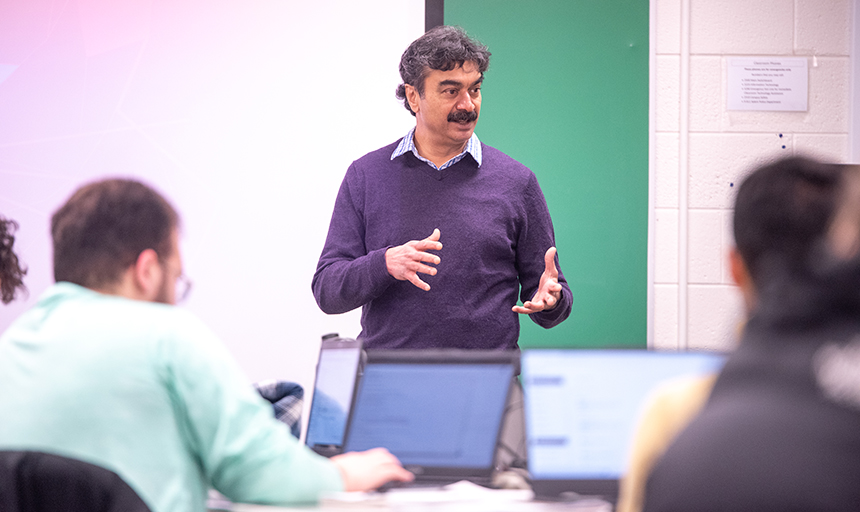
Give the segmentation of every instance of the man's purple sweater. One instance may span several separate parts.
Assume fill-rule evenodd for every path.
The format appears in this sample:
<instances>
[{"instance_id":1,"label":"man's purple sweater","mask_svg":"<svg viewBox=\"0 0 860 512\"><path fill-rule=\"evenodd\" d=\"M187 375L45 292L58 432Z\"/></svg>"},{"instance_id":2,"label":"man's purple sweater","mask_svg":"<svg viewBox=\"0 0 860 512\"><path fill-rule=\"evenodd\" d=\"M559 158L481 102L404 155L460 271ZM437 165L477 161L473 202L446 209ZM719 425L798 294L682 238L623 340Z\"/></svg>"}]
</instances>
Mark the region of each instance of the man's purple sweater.
<instances>
[{"instance_id":1,"label":"man's purple sweater","mask_svg":"<svg viewBox=\"0 0 860 512\"><path fill-rule=\"evenodd\" d=\"M494 148L482 144L482 167L470 156L439 172L409 152L390 161L397 142L357 159L347 171L337 197L327 237L311 287L319 307L328 314L343 313L362 306L360 338L367 348L425 348L516 349L519 331L518 314L511 311L519 295L523 301L532 299L545 268L544 257L546 250L555 245L551 218L535 175L529 169ZM387 272L385 257L386 249L428 237L436 227L440 229L443 248L436 253L441 259L436 276L419 274L432 288L427 292L406 281L398 281ZM559 282L563 287L561 300L553 310L529 315L537 324L549 329L568 317L572 303L572 293L559 267Z\"/></svg>"}]
</instances>

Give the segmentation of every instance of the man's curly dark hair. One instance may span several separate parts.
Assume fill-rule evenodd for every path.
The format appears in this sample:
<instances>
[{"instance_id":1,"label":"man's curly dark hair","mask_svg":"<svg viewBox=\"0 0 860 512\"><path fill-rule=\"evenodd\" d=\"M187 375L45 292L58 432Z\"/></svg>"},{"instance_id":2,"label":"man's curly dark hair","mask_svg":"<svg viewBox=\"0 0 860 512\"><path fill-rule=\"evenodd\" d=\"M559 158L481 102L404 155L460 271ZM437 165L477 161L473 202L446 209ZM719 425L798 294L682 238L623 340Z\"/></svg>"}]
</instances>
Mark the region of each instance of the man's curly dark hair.
<instances>
[{"instance_id":1,"label":"man's curly dark hair","mask_svg":"<svg viewBox=\"0 0 860 512\"><path fill-rule=\"evenodd\" d=\"M3 304L7 304L14 300L18 290L26 291L23 281L23 276L27 273L27 269L22 267L17 256L13 251L13 247L15 240L14 234L18 227L18 225L14 220L6 219L0 216L0 300Z\"/></svg>"},{"instance_id":2,"label":"man's curly dark hair","mask_svg":"<svg viewBox=\"0 0 860 512\"><path fill-rule=\"evenodd\" d=\"M482 75L488 68L491 55L486 46L468 36L463 29L459 27L442 25L433 28L411 43L402 56L399 69L403 83L396 88L396 97L403 101L405 108L415 116L406 98L406 84L414 86L421 97L424 96L424 81L429 70L451 71L469 61L474 62Z\"/></svg>"}]
</instances>

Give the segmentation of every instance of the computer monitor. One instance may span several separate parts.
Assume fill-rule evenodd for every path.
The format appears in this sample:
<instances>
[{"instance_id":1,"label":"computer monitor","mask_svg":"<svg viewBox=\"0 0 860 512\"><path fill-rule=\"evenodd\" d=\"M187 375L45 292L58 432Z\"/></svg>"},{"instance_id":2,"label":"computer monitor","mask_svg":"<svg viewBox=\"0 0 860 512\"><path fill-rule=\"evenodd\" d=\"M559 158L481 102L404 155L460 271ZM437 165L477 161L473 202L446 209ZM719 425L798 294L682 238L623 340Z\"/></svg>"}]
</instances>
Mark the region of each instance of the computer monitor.
<instances>
[{"instance_id":1,"label":"computer monitor","mask_svg":"<svg viewBox=\"0 0 860 512\"><path fill-rule=\"evenodd\" d=\"M617 498L619 481L626 469L632 438L646 397L659 383L686 376L702 376L720 371L726 358L724 354L709 352L665 352L646 350L631 350L531 349L522 353L522 376L524 389L528 448L528 467L536 494L545 497L553 497L568 493L600 496L611 501Z\"/></svg>"},{"instance_id":2,"label":"computer monitor","mask_svg":"<svg viewBox=\"0 0 860 512\"><path fill-rule=\"evenodd\" d=\"M346 451L359 451L379 446L387 448L420 480L439 480L454 481L464 479L482 483L489 483L509 390L518 365L518 353L494 351L427 350L423 351L369 351L350 419L345 447Z\"/></svg>"}]
</instances>

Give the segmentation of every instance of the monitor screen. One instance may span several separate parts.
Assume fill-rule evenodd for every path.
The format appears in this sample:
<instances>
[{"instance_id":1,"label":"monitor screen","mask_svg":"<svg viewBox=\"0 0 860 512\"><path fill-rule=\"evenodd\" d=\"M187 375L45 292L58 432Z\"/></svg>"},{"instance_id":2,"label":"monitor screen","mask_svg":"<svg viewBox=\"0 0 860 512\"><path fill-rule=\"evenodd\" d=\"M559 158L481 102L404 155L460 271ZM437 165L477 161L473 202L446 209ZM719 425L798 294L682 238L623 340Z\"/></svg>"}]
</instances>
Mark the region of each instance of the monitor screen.
<instances>
[{"instance_id":1,"label":"monitor screen","mask_svg":"<svg viewBox=\"0 0 860 512\"><path fill-rule=\"evenodd\" d=\"M522 371L525 401L529 464L529 470L533 478L562 480L589 479L619 479L626 469L632 438L646 398L655 386L670 379L707 375L719 371L725 360L725 355L716 353L660 352L644 350L535 350L524 351L522 357Z\"/></svg>"},{"instance_id":2,"label":"monitor screen","mask_svg":"<svg viewBox=\"0 0 860 512\"><path fill-rule=\"evenodd\" d=\"M321 349L308 425L306 443L310 446L338 446L342 445L357 375L361 353L361 348L357 346L352 348Z\"/></svg>"},{"instance_id":3,"label":"monitor screen","mask_svg":"<svg viewBox=\"0 0 860 512\"><path fill-rule=\"evenodd\" d=\"M373 364L369 361L365 369L355 403L345 449L349 451L367 449L379 446L385 447L407 465L446 467L488 467L492 465L495 447L514 370L512 364L485 364L389 363Z\"/></svg>"}]
</instances>

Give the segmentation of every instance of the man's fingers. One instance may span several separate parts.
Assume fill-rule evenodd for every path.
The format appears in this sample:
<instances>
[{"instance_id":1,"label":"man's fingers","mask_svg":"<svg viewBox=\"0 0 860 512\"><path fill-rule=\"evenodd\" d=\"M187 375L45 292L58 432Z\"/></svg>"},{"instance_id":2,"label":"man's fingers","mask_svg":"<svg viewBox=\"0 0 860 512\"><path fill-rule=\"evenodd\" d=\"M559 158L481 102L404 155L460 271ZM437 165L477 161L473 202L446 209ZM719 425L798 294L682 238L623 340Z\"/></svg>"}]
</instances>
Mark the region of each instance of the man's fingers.
<instances>
[{"instance_id":1,"label":"man's fingers","mask_svg":"<svg viewBox=\"0 0 860 512\"><path fill-rule=\"evenodd\" d=\"M425 291L430 291L430 286L418 277L417 273L412 273L407 276L408 281L417 287Z\"/></svg>"},{"instance_id":2,"label":"man's fingers","mask_svg":"<svg viewBox=\"0 0 860 512\"><path fill-rule=\"evenodd\" d=\"M442 243L437 241L427 240L423 240L414 242L413 247L416 251L438 250L442 250Z\"/></svg>"},{"instance_id":3,"label":"man's fingers","mask_svg":"<svg viewBox=\"0 0 860 512\"><path fill-rule=\"evenodd\" d=\"M545 254L545 264L546 272L552 276L556 277L558 276L558 272L554 261L557 250L555 247L550 247Z\"/></svg>"},{"instance_id":4,"label":"man's fingers","mask_svg":"<svg viewBox=\"0 0 860 512\"><path fill-rule=\"evenodd\" d=\"M426 238L415 243L415 248L419 250L442 250L442 244L443 243L439 242L440 238L440 231L437 227L430 236Z\"/></svg>"},{"instance_id":5,"label":"man's fingers","mask_svg":"<svg viewBox=\"0 0 860 512\"><path fill-rule=\"evenodd\" d=\"M440 230L437 228L435 228L432 234L428 237L423 240L427 241L431 241L438 242L440 239Z\"/></svg>"},{"instance_id":6,"label":"man's fingers","mask_svg":"<svg viewBox=\"0 0 860 512\"><path fill-rule=\"evenodd\" d=\"M515 306L511 309L516 313L521 314L530 314L536 312L536 311L530 309L522 306Z\"/></svg>"},{"instance_id":7,"label":"man's fingers","mask_svg":"<svg viewBox=\"0 0 860 512\"><path fill-rule=\"evenodd\" d=\"M416 262L408 266L409 271L416 273L422 273L430 275L435 275L439 271L434 267L426 265Z\"/></svg>"},{"instance_id":8,"label":"man's fingers","mask_svg":"<svg viewBox=\"0 0 860 512\"><path fill-rule=\"evenodd\" d=\"M562 287L558 282L558 272L554 261L557 251L555 247L550 247L545 254L545 271L541 279L539 288L530 301L525 301L522 306L513 306L511 311L521 314L530 314L553 309L557 304L559 299L558 294L562 292Z\"/></svg>"},{"instance_id":9,"label":"man's fingers","mask_svg":"<svg viewBox=\"0 0 860 512\"><path fill-rule=\"evenodd\" d=\"M546 306L545 301L533 298L532 300L527 302L523 304L523 307L533 312L537 312L543 310Z\"/></svg>"},{"instance_id":10,"label":"man's fingers","mask_svg":"<svg viewBox=\"0 0 860 512\"><path fill-rule=\"evenodd\" d=\"M425 252L423 251L430 250L438 250L434 247L430 247L424 246L425 242L417 242L413 248L417 251L409 256L413 258L413 259L426 262L431 262L437 265L441 260L439 256L431 253Z\"/></svg>"}]
</instances>

